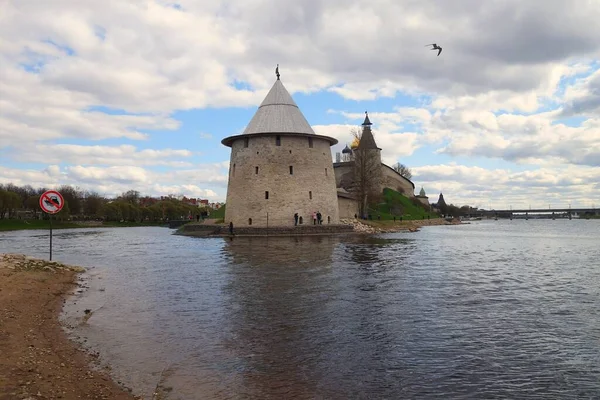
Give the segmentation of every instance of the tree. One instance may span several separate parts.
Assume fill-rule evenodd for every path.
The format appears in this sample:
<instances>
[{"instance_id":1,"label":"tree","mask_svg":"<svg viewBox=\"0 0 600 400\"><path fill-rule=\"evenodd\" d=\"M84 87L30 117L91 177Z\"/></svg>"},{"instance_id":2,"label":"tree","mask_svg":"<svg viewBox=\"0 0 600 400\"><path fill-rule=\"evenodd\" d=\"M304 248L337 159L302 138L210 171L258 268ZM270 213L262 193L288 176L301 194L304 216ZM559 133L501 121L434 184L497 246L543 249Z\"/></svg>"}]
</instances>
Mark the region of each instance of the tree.
<instances>
[{"instance_id":1,"label":"tree","mask_svg":"<svg viewBox=\"0 0 600 400\"><path fill-rule=\"evenodd\" d=\"M120 200L133 204L139 204L140 196L140 192L135 190L130 190L128 191L123 193L119 196L118 200Z\"/></svg>"},{"instance_id":2,"label":"tree","mask_svg":"<svg viewBox=\"0 0 600 400\"><path fill-rule=\"evenodd\" d=\"M82 210L82 205L81 198L83 194L80 190L69 185L63 185L58 188L58 192L60 192L64 199L66 204L68 202L69 210L69 214L75 215L79 215Z\"/></svg>"},{"instance_id":3,"label":"tree","mask_svg":"<svg viewBox=\"0 0 600 400\"><path fill-rule=\"evenodd\" d=\"M8 212L8 218L12 217L17 209L22 207L22 201L20 195L12 191L6 190L0 188L0 219L3 219Z\"/></svg>"},{"instance_id":4,"label":"tree","mask_svg":"<svg viewBox=\"0 0 600 400\"><path fill-rule=\"evenodd\" d=\"M40 196L36 195L32 195L27 198L25 205L27 209L31 210L35 213L36 217L38 213L42 211L40 207L39 202Z\"/></svg>"},{"instance_id":5,"label":"tree","mask_svg":"<svg viewBox=\"0 0 600 400\"><path fill-rule=\"evenodd\" d=\"M381 164L375 151L365 149L354 151L354 181L351 190L357 197L359 212L361 216L367 215L368 205L376 202L381 195L380 190Z\"/></svg>"},{"instance_id":6,"label":"tree","mask_svg":"<svg viewBox=\"0 0 600 400\"><path fill-rule=\"evenodd\" d=\"M391 167L402 176L410 180L412 177L412 172L408 167L403 164L399 162L398 162Z\"/></svg>"},{"instance_id":7,"label":"tree","mask_svg":"<svg viewBox=\"0 0 600 400\"><path fill-rule=\"evenodd\" d=\"M84 206L84 212L87 216L94 217L100 215L101 210L104 203L105 199L95 192L86 192Z\"/></svg>"}]
</instances>

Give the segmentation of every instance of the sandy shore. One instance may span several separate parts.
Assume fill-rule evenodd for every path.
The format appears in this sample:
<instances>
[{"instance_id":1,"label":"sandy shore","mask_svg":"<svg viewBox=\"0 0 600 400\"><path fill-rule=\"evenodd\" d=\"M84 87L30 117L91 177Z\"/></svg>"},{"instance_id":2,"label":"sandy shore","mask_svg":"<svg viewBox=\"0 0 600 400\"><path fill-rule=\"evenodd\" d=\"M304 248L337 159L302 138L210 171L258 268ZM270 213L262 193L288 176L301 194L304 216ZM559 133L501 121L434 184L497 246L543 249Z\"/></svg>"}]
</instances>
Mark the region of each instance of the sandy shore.
<instances>
[{"instance_id":1,"label":"sandy shore","mask_svg":"<svg viewBox=\"0 0 600 400\"><path fill-rule=\"evenodd\" d=\"M16 255L0 254L0 399L137 399L133 395L113 382L108 376L92 369L93 356L85 353L69 340L58 319L66 295L74 288L76 276L82 269Z\"/></svg>"}]
</instances>

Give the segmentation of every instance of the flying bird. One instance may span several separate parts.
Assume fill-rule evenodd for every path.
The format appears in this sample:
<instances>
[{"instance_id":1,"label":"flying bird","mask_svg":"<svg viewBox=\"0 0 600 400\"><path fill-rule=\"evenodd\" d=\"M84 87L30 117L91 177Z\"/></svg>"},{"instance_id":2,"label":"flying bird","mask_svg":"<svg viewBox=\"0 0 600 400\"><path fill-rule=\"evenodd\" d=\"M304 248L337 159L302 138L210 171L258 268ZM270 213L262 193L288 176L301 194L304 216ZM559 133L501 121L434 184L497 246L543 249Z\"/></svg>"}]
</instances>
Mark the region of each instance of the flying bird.
<instances>
[{"instance_id":1,"label":"flying bird","mask_svg":"<svg viewBox=\"0 0 600 400\"><path fill-rule=\"evenodd\" d=\"M424 47L430 46L434 46L430 49L433 50L439 50L437 56L439 56L442 51L442 47L438 46L437 44L433 43L434 44L429 44Z\"/></svg>"}]
</instances>

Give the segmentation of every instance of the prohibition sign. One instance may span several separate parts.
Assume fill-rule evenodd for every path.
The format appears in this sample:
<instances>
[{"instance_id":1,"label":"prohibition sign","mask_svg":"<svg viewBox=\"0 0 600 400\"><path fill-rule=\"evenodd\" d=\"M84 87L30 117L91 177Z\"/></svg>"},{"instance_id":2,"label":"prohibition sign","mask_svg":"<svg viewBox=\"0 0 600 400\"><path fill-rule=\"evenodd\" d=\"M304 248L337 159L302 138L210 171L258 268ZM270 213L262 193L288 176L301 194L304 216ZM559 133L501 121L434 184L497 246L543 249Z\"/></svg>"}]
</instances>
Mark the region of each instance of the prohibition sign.
<instances>
[{"instance_id":1,"label":"prohibition sign","mask_svg":"<svg viewBox=\"0 0 600 400\"><path fill-rule=\"evenodd\" d=\"M64 205L64 199L62 195L58 191L52 190L48 190L41 195L39 202L41 209L45 212L49 214L55 214L61 211Z\"/></svg>"}]
</instances>

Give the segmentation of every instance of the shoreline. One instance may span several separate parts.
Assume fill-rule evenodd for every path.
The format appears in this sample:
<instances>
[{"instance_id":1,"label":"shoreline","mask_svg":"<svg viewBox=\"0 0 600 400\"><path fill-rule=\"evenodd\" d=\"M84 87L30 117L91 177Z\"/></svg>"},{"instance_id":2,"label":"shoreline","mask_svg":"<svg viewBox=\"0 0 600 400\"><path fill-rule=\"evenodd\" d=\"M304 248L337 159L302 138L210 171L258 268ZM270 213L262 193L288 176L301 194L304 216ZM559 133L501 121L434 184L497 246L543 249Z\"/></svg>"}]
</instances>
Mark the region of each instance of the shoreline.
<instances>
[{"instance_id":1,"label":"shoreline","mask_svg":"<svg viewBox=\"0 0 600 400\"><path fill-rule=\"evenodd\" d=\"M233 236L242 237L268 237L309 236L367 234L374 234L404 232L416 232L425 226L456 225L466 224L457 219L448 220L443 218L434 218L436 219L397 221L385 220L381 221L375 220L341 219L339 224L290 226L254 227L247 227L235 228ZM183 236L203 238L232 237L226 224L189 223L182 226L176 230L174 234Z\"/></svg>"},{"instance_id":2,"label":"shoreline","mask_svg":"<svg viewBox=\"0 0 600 400\"><path fill-rule=\"evenodd\" d=\"M59 318L65 300L77 285L76 277L86 269L15 254L0 254L0 355L0 399L24 399L45 398L52 399L63 398L135 400L140 398L131 394L131 390L117 385L106 372L93 369L94 355L88 353L68 338Z\"/></svg>"}]
</instances>

